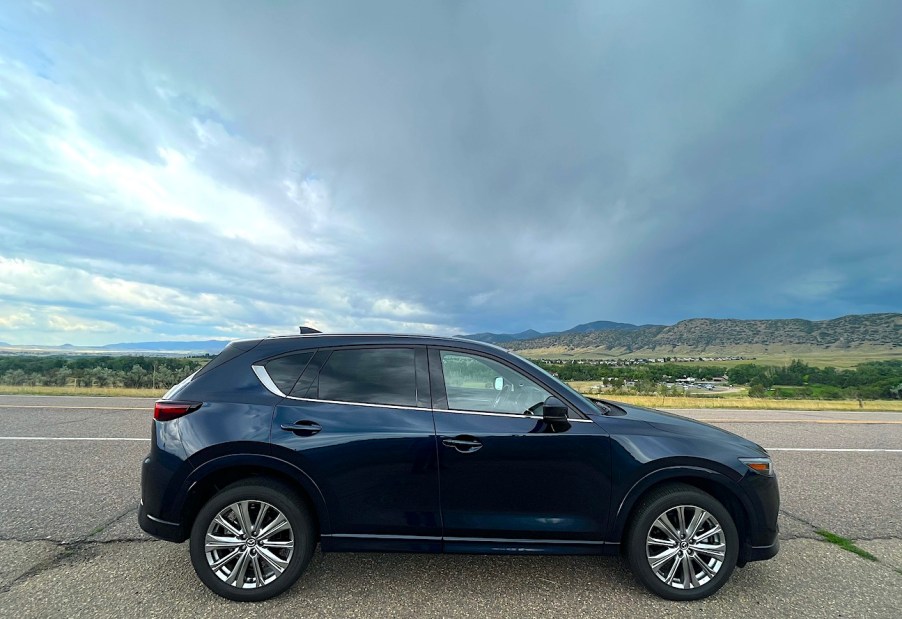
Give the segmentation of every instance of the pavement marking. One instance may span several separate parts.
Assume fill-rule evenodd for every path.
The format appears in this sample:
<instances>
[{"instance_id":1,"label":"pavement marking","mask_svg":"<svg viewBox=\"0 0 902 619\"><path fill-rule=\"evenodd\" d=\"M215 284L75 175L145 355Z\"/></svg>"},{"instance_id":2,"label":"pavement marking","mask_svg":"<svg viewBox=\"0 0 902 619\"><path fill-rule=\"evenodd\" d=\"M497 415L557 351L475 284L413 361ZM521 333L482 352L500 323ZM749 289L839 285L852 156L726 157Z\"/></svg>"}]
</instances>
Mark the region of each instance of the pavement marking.
<instances>
[{"instance_id":1,"label":"pavement marking","mask_svg":"<svg viewBox=\"0 0 902 619\"><path fill-rule=\"evenodd\" d=\"M50 409L73 410L138 410L147 411L151 410L151 406L143 407L119 407L97 406L55 406L33 405L22 405L0 404L0 408L7 409L20 409L27 408Z\"/></svg>"},{"instance_id":2,"label":"pavement marking","mask_svg":"<svg viewBox=\"0 0 902 619\"><path fill-rule=\"evenodd\" d=\"M0 436L0 440L15 440L48 441L146 441L150 442L151 438L116 437L45 437L23 436Z\"/></svg>"},{"instance_id":3,"label":"pavement marking","mask_svg":"<svg viewBox=\"0 0 902 619\"><path fill-rule=\"evenodd\" d=\"M802 419L723 419L699 418L698 421L703 421L707 423L784 423L807 424L827 424L870 425L902 425L902 420L861 420L829 419L822 420Z\"/></svg>"},{"instance_id":4,"label":"pavement marking","mask_svg":"<svg viewBox=\"0 0 902 619\"><path fill-rule=\"evenodd\" d=\"M805 452L826 452L855 453L859 452L866 453L902 453L902 449L861 448L806 448L766 447L767 451Z\"/></svg>"}]
</instances>

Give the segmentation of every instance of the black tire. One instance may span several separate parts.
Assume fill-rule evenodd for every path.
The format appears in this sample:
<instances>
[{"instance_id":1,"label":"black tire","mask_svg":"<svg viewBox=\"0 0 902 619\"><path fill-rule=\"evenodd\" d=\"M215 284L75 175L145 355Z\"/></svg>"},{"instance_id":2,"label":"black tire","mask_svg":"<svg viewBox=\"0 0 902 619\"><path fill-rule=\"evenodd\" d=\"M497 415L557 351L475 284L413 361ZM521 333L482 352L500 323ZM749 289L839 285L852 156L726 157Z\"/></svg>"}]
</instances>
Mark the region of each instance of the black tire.
<instances>
[{"instance_id":1,"label":"black tire","mask_svg":"<svg viewBox=\"0 0 902 619\"><path fill-rule=\"evenodd\" d=\"M694 487L683 484L673 484L656 489L642 499L634 514L625 538L627 560L632 571L643 585L654 593L666 599L681 601L697 600L712 595L726 583L736 566L739 548L739 538L733 518L727 509L714 497ZM722 563L714 576L710 580L692 588L676 588L683 585L680 581L691 581L682 565L675 568L679 576L674 586L668 584L654 572L647 556L646 541L653 524L659 516L678 506L694 506L706 511L717 520L723 533L722 539L726 546ZM687 564L691 566L693 573L699 565L687 559Z\"/></svg>"},{"instance_id":2,"label":"black tire","mask_svg":"<svg viewBox=\"0 0 902 619\"><path fill-rule=\"evenodd\" d=\"M308 566L316 544L314 518L308 505L289 487L281 483L264 478L256 478L234 483L215 495L199 510L192 527L189 544L192 563L199 578L211 591L225 598L235 601L261 601L280 595L293 585ZM290 524L294 543L294 547L284 571L270 582L254 588L241 588L224 582L214 571L208 562L205 547L205 541L208 528L219 513L230 505L241 501L261 501L267 503L282 513Z\"/></svg>"}]
</instances>

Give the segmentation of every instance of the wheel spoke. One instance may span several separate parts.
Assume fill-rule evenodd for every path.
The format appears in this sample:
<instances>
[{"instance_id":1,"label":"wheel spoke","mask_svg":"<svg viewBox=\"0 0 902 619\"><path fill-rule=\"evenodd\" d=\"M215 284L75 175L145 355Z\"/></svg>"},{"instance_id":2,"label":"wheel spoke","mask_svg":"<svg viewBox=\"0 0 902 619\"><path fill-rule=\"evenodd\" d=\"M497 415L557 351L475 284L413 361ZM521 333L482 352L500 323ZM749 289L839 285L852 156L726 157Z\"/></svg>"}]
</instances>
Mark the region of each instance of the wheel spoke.
<instances>
[{"instance_id":1,"label":"wheel spoke","mask_svg":"<svg viewBox=\"0 0 902 619\"><path fill-rule=\"evenodd\" d=\"M697 535L692 539L692 543L699 543L707 539L713 535L720 533L722 530L719 524L717 524L709 530Z\"/></svg>"},{"instance_id":2,"label":"wheel spoke","mask_svg":"<svg viewBox=\"0 0 902 619\"><path fill-rule=\"evenodd\" d=\"M235 548L242 545L242 540L232 537L224 537L207 534L205 541L205 551L209 552L216 549L222 549Z\"/></svg>"},{"instance_id":3,"label":"wheel spoke","mask_svg":"<svg viewBox=\"0 0 902 619\"><path fill-rule=\"evenodd\" d=\"M229 522L220 514L214 520L214 522L224 528L231 533L236 537L240 536L242 533Z\"/></svg>"},{"instance_id":4,"label":"wheel spoke","mask_svg":"<svg viewBox=\"0 0 902 619\"><path fill-rule=\"evenodd\" d=\"M690 558L699 565L707 575L709 577L713 577L716 573L707 563L696 556Z\"/></svg>"},{"instance_id":5,"label":"wheel spoke","mask_svg":"<svg viewBox=\"0 0 902 619\"><path fill-rule=\"evenodd\" d=\"M241 549L236 549L231 552L211 563L210 562L210 566L214 571L218 570L226 564L237 557L242 551Z\"/></svg>"},{"instance_id":6,"label":"wheel spoke","mask_svg":"<svg viewBox=\"0 0 902 619\"><path fill-rule=\"evenodd\" d=\"M294 546L294 541L290 540L284 541L279 541L263 540L260 542L260 546L273 549L292 549Z\"/></svg>"},{"instance_id":7,"label":"wheel spoke","mask_svg":"<svg viewBox=\"0 0 902 619\"><path fill-rule=\"evenodd\" d=\"M697 553L703 554L714 558L720 561L723 561L725 554L725 544L691 544L689 547Z\"/></svg>"},{"instance_id":8,"label":"wheel spoke","mask_svg":"<svg viewBox=\"0 0 902 619\"><path fill-rule=\"evenodd\" d=\"M685 506L677 506L677 515L678 519L679 533L681 537L685 537L687 532L685 517Z\"/></svg>"},{"instance_id":9,"label":"wheel spoke","mask_svg":"<svg viewBox=\"0 0 902 619\"><path fill-rule=\"evenodd\" d=\"M666 584L672 585L674 579L678 568L681 562L677 559L675 559L672 564L670 569L667 575L664 579Z\"/></svg>"},{"instance_id":10,"label":"wheel spoke","mask_svg":"<svg viewBox=\"0 0 902 619\"><path fill-rule=\"evenodd\" d=\"M676 542L680 542L679 534L673 527L666 515L667 514L663 514L655 520L654 524L672 539Z\"/></svg>"},{"instance_id":11,"label":"wheel spoke","mask_svg":"<svg viewBox=\"0 0 902 619\"><path fill-rule=\"evenodd\" d=\"M678 548L669 549L659 554L647 557L653 570L657 571L661 566L671 559L676 556L679 551Z\"/></svg>"},{"instance_id":12,"label":"wheel spoke","mask_svg":"<svg viewBox=\"0 0 902 619\"><path fill-rule=\"evenodd\" d=\"M270 506L266 503L261 503L261 506L255 521L253 525L253 531L258 534L262 527L264 521L264 517L268 510Z\"/></svg>"},{"instance_id":13,"label":"wheel spoke","mask_svg":"<svg viewBox=\"0 0 902 619\"><path fill-rule=\"evenodd\" d=\"M274 535L287 529L290 529L290 524L282 513L278 513L277 517L262 530L258 534L258 538L265 540Z\"/></svg>"},{"instance_id":14,"label":"wheel spoke","mask_svg":"<svg viewBox=\"0 0 902 619\"><path fill-rule=\"evenodd\" d=\"M647 544L654 545L664 546L669 547L674 547L678 544L676 541L669 539L665 539L655 538L650 535L647 538Z\"/></svg>"},{"instance_id":15,"label":"wheel spoke","mask_svg":"<svg viewBox=\"0 0 902 619\"><path fill-rule=\"evenodd\" d=\"M240 588L244 588L246 573L248 567L250 556L249 552L245 550L242 554L226 581L226 583Z\"/></svg>"},{"instance_id":16,"label":"wheel spoke","mask_svg":"<svg viewBox=\"0 0 902 619\"><path fill-rule=\"evenodd\" d=\"M708 513L704 510L700 508L696 508L691 521L688 526L686 536L687 539L692 539L695 535L699 527L704 521L708 517Z\"/></svg>"},{"instance_id":17,"label":"wheel spoke","mask_svg":"<svg viewBox=\"0 0 902 619\"><path fill-rule=\"evenodd\" d=\"M692 588L698 587L699 583L691 564L688 554L684 554L682 558L683 569L684 577L683 584L685 588ZM687 579L688 581L688 587L687 586Z\"/></svg>"},{"instance_id":18,"label":"wheel spoke","mask_svg":"<svg viewBox=\"0 0 902 619\"><path fill-rule=\"evenodd\" d=\"M282 559L263 547L258 548L260 558L267 562L277 573L281 574L284 570L288 566L289 562Z\"/></svg>"},{"instance_id":19,"label":"wheel spoke","mask_svg":"<svg viewBox=\"0 0 902 619\"><path fill-rule=\"evenodd\" d=\"M257 555L253 555L251 559L254 571L255 579L255 586L260 587L264 585L264 579L262 569Z\"/></svg>"}]
</instances>

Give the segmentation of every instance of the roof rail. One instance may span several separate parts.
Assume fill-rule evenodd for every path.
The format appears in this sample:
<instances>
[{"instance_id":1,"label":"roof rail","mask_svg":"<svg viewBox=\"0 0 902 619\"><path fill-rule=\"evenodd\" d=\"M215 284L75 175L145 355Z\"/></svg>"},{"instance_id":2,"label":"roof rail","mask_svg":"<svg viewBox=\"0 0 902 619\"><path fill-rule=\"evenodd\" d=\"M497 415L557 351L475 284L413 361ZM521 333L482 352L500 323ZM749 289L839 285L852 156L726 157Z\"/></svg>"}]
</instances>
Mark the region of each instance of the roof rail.
<instances>
[{"instance_id":1,"label":"roof rail","mask_svg":"<svg viewBox=\"0 0 902 619\"><path fill-rule=\"evenodd\" d=\"M299 329L301 335L312 334L317 334L322 332L318 330L311 327L304 326L300 326Z\"/></svg>"}]
</instances>

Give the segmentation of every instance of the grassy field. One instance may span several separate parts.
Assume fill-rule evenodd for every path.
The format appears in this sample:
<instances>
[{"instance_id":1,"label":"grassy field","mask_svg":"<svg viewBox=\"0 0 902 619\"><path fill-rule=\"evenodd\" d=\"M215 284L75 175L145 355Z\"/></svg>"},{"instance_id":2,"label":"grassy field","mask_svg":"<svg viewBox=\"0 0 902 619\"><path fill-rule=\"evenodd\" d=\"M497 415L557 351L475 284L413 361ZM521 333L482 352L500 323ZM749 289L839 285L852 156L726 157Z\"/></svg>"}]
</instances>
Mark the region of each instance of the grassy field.
<instances>
[{"instance_id":1,"label":"grassy field","mask_svg":"<svg viewBox=\"0 0 902 619\"><path fill-rule=\"evenodd\" d=\"M738 397L734 394L695 396L697 397L671 396L617 395L605 396L612 400L641 406L658 408L691 409L703 408L708 409L788 410L902 411L902 400L864 400L861 409L857 400L797 400ZM118 388L31 387L23 386L0 386L0 395L40 395L83 396L136 397L160 398L166 390ZM590 381L570 383L581 392L594 383Z\"/></svg>"},{"instance_id":2,"label":"grassy field","mask_svg":"<svg viewBox=\"0 0 902 619\"><path fill-rule=\"evenodd\" d=\"M127 388L119 387L63 387L41 386L12 386L0 385L0 395L44 395L67 396L97 396L120 397L137 397L160 398L168 389Z\"/></svg>"},{"instance_id":3,"label":"grassy field","mask_svg":"<svg viewBox=\"0 0 902 619\"><path fill-rule=\"evenodd\" d=\"M848 369L865 362L902 359L902 349L881 349L867 348L844 350L804 349L786 350L740 349L720 351L716 353L641 351L629 354L612 354L594 349L577 349L550 348L514 351L518 354L534 360L542 358L549 358L567 360L618 360L623 361L633 358L649 358L671 356L744 356L747 360L735 361L691 361L688 365L732 367L739 364L750 363L778 366L788 365L792 360L797 359L816 367L826 367L830 366L840 369Z\"/></svg>"}]
</instances>

